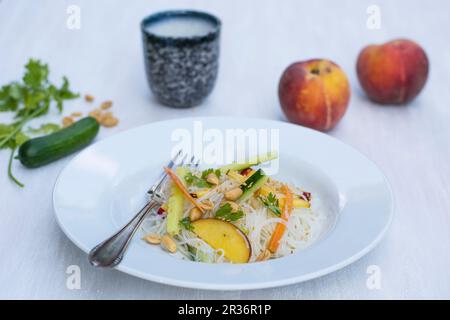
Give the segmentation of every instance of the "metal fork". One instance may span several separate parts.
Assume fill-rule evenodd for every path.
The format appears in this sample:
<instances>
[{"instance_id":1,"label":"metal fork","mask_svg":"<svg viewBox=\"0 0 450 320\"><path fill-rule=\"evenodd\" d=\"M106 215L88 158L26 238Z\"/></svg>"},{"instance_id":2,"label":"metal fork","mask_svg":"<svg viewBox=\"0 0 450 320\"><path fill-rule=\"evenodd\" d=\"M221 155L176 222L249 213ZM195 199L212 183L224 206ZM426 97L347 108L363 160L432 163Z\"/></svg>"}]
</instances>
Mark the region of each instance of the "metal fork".
<instances>
[{"instance_id":1,"label":"metal fork","mask_svg":"<svg viewBox=\"0 0 450 320\"><path fill-rule=\"evenodd\" d=\"M162 198L160 193L167 179L167 175L164 171L162 174L152 187L147 192L150 196L149 201L144 206L132 219L132 220L116 233L93 248L90 252L88 257L89 261L93 266L100 267L115 267L121 262L131 240L143 221L147 214L153 210L159 208L162 204ZM169 163L166 167L172 168L183 154L184 153L180 150ZM186 154L181 158L180 166L184 164L187 155ZM192 156L191 165L194 158Z\"/></svg>"}]
</instances>

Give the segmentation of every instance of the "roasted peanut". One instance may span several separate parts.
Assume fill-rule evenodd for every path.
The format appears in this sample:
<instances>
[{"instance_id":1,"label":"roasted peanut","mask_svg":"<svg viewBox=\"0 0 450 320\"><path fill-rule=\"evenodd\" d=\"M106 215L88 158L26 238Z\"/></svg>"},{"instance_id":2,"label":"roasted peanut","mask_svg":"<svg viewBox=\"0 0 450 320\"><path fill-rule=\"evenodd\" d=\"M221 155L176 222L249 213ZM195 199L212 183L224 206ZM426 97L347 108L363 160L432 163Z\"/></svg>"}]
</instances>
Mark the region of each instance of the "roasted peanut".
<instances>
[{"instance_id":1,"label":"roasted peanut","mask_svg":"<svg viewBox=\"0 0 450 320\"><path fill-rule=\"evenodd\" d=\"M85 99L87 102L91 102L95 99L94 98L92 95L88 94L85 95Z\"/></svg>"},{"instance_id":2,"label":"roasted peanut","mask_svg":"<svg viewBox=\"0 0 450 320\"><path fill-rule=\"evenodd\" d=\"M107 100L109 101L104 101L100 106L101 109L104 110L111 108L113 103L111 102L113 101Z\"/></svg>"},{"instance_id":3,"label":"roasted peanut","mask_svg":"<svg viewBox=\"0 0 450 320\"><path fill-rule=\"evenodd\" d=\"M159 235L155 234L149 234L145 236L142 239L146 241L147 243L152 244L160 244L161 242L161 237Z\"/></svg>"},{"instance_id":4,"label":"roasted peanut","mask_svg":"<svg viewBox=\"0 0 450 320\"><path fill-rule=\"evenodd\" d=\"M70 115L73 117L78 117L82 116L82 113L80 112L74 112Z\"/></svg>"},{"instance_id":5,"label":"roasted peanut","mask_svg":"<svg viewBox=\"0 0 450 320\"><path fill-rule=\"evenodd\" d=\"M200 205L204 210L208 211L213 209L214 207L214 203L210 200L209 199L201 201Z\"/></svg>"},{"instance_id":6,"label":"roasted peanut","mask_svg":"<svg viewBox=\"0 0 450 320\"><path fill-rule=\"evenodd\" d=\"M105 127L113 127L117 125L119 121L117 118L113 117L108 117L106 118L100 119L100 123Z\"/></svg>"},{"instance_id":7,"label":"roasted peanut","mask_svg":"<svg viewBox=\"0 0 450 320\"><path fill-rule=\"evenodd\" d=\"M64 128L69 126L73 124L74 123L74 119L70 117L64 117L62 120L62 125Z\"/></svg>"},{"instance_id":8,"label":"roasted peanut","mask_svg":"<svg viewBox=\"0 0 450 320\"><path fill-rule=\"evenodd\" d=\"M256 259L256 261L263 261L267 260L271 258L271 252L268 250L266 249L264 250L260 253Z\"/></svg>"},{"instance_id":9,"label":"roasted peanut","mask_svg":"<svg viewBox=\"0 0 450 320\"><path fill-rule=\"evenodd\" d=\"M237 212L240 208L240 206L236 203L232 201L227 201L224 203L228 203L231 207L232 212Z\"/></svg>"},{"instance_id":10,"label":"roasted peanut","mask_svg":"<svg viewBox=\"0 0 450 320\"><path fill-rule=\"evenodd\" d=\"M225 199L228 200L233 201L238 199L243 193L244 192L240 189L242 188L236 188L231 190L230 190L225 193Z\"/></svg>"},{"instance_id":11,"label":"roasted peanut","mask_svg":"<svg viewBox=\"0 0 450 320\"><path fill-rule=\"evenodd\" d=\"M189 217L190 221L195 221L201 218L203 214L197 207L195 207L191 209L189 213Z\"/></svg>"},{"instance_id":12,"label":"roasted peanut","mask_svg":"<svg viewBox=\"0 0 450 320\"><path fill-rule=\"evenodd\" d=\"M206 181L209 183L213 185L218 185L219 183L219 179L215 173L209 173L206 177Z\"/></svg>"},{"instance_id":13,"label":"roasted peanut","mask_svg":"<svg viewBox=\"0 0 450 320\"><path fill-rule=\"evenodd\" d=\"M99 122L100 122L101 116L101 110L99 109L95 109L91 111L87 114L90 116L94 118Z\"/></svg>"},{"instance_id":14,"label":"roasted peanut","mask_svg":"<svg viewBox=\"0 0 450 320\"><path fill-rule=\"evenodd\" d=\"M174 240L168 235L165 235L161 237L161 241L160 244L163 249L171 253L175 253L177 250L177 246Z\"/></svg>"}]
</instances>

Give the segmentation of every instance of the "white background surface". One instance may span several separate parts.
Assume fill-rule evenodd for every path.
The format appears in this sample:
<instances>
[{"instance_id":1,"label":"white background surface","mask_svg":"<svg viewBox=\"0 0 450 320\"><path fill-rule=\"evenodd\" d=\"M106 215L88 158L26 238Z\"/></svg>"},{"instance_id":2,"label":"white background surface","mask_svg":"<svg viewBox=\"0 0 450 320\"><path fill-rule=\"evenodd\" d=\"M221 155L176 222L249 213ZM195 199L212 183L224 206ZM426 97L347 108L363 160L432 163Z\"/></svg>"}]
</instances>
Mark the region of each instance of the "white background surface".
<instances>
[{"instance_id":1,"label":"white background surface","mask_svg":"<svg viewBox=\"0 0 450 320\"><path fill-rule=\"evenodd\" d=\"M16 162L13 170L27 185L22 190L11 183L6 176L7 152L0 152L0 260L0 298L125 298L226 299L405 298L450 298L450 105L450 43L447 38L450 26L448 1L224 1L10 1L0 0L0 85L20 78L28 57L37 57L50 64L52 80L59 82L62 75L69 76L73 88L83 93L92 93L100 101L106 99L114 100L114 111L122 121L117 128L101 130L98 140L128 128L159 120L200 115L232 115L285 120L280 110L277 95L277 83L283 69L293 61L322 57L334 60L347 72L352 86L352 97L349 109L343 121L330 134L355 147L379 165L391 182L396 198L396 211L391 229L377 248L356 263L338 272L306 283L273 289L249 291L213 292L176 288L144 281L113 270L97 270L88 265L86 255L73 245L58 228L52 211L51 196L55 178L71 157L39 169L29 171ZM222 45L219 78L214 92L202 106L186 110L175 110L158 105L149 93L143 69L139 23L145 15L167 8L194 8L209 11L219 16L223 22ZM431 64L431 71L425 91L408 107L383 107L372 104L365 98L356 79L355 64L358 51L368 43L381 42L399 37L408 37L420 43L427 51ZM67 7L70 3L81 7L81 30L66 29ZM381 8L381 30L371 30L366 27L367 7L375 3ZM77 264L81 269L81 290L69 290L66 286L66 268ZM366 287L367 269L371 265L378 265L381 271L381 290L370 290ZM66 113L80 110L86 112L93 108L80 99L66 105ZM8 115L0 114L0 120L8 120Z\"/></svg>"}]
</instances>

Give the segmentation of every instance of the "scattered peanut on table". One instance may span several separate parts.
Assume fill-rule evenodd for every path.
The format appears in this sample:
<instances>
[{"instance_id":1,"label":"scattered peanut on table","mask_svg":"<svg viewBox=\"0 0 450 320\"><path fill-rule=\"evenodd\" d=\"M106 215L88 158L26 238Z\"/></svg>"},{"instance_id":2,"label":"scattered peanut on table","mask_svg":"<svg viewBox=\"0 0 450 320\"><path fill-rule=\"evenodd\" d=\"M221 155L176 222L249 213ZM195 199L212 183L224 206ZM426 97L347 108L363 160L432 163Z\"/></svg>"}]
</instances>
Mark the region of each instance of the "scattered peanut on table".
<instances>
[{"instance_id":1,"label":"scattered peanut on table","mask_svg":"<svg viewBox=\"0 0 450 320\"><path fill-rule=\"evenodd\" d=\"M67 116L62 119L62 127L64 128L69 126L75 122L73 118L71 117L67 117Z\"/></svg>"},{"instance_id":2,"label":"scattered peanut on table","mask_svg":"<svg viewBox=\"0 0 450 320\"><path fill-rule=\"evenodd\" d=\"M109 100L102 102L102 104L100 106L100 107L102 110L106 110L112 107L112 103L113 104L111 100Z\"/></svg>"},{"instance_id":3,"label":"scattered peanut on table","mask_svg":"<svg viewBox=\"0 0 450 320\"><path fill-rule=\"evenodd\" d=\"M96 119L101 126L109 128L117 126L119 122L118 118L114 116L113 112L108 110L112 107L113 103L110 99L102 102L99 107L92 110L87 114ZM82 112L76 111L69 116L64 117L62 121L62 127L67 127L75 122L74 118L82 117ZM84 98L89 103L94 101L94 97L90 94L86 94Z\"/></svg>"},{"instance_id":4,"label":"scattered peanut on table","mask_svg":"<svg viewBox=\"0 0 450 320\"><path fill-rule=\"evenodd\" d=\"M94 101L94 97L92 95L88 94L85 95L85 100L88 102L92 102Z\"/></svg>"}]
</instances>

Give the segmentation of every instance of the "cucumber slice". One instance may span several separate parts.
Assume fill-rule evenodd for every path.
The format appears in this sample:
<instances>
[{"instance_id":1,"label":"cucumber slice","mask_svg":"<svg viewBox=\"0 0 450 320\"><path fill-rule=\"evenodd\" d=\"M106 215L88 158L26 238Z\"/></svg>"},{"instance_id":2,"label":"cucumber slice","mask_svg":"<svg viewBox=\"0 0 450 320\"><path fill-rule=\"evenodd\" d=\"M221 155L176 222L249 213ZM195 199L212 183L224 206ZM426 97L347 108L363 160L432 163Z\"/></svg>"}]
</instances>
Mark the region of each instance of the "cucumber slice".
<instances>
[{"instance_id":1,"label":"cucumber slice","mask_svg":"<svg viewBox=\"0 0 450 320\"><path fill-rule=\"evenodd\" d=\"M193 261L209 263L212 263L213 261L212 257L211 257L203 252L202 251L198 251L198 249L193 246L189 245L187 245L188 250L191 255Z\"/></svg>"},{"instance_id":2,"label":"cucumber slice","mask_svg":"<svg viewBox=\"0 0 450 320\"><path fill-rule=\"evenodd\" d=\"M278 154L276 151L272 151L265 154L252 158L247 162L239 163L232 163L228 165L223 166L219 168L222 173L226 173L230 170L234 170L239 171L248 168L252 166L258 165L262 163L270 161L275 159L278 158Z\"/></svg>"},{"instance_id":3,"label":"cucumber slice","mask_svg":"<svg viewBox=\"0 0 450 320\"><path fill-rule=\"evenodd\" d=\"M258 169L255 173L250 176L240 187L243 192L243 193L239 199L239 201L244 201L251 197L257 190L261 188L268 179L268 176L264 173L262 169Z\"/></svg>"},{"instance_id":4,"label":"cucumber slice","mask_svg":"<svg viewBox=\"0 0 450 320\"><path fill-rule=\"evenodd\" d=\"M171 191L171 195L168 200L167 207L168 208L167 212L167 232L172 236L179 234L180 230L180 225L179 223L182 218L182 216L184 209L184 203L185 199L183 194L175 184L174 184ZM186 176L189 171L189 169L185 167L177 167L176 172L181 181L184 181L184 177Z\"/></svg>"}]
</instances>

